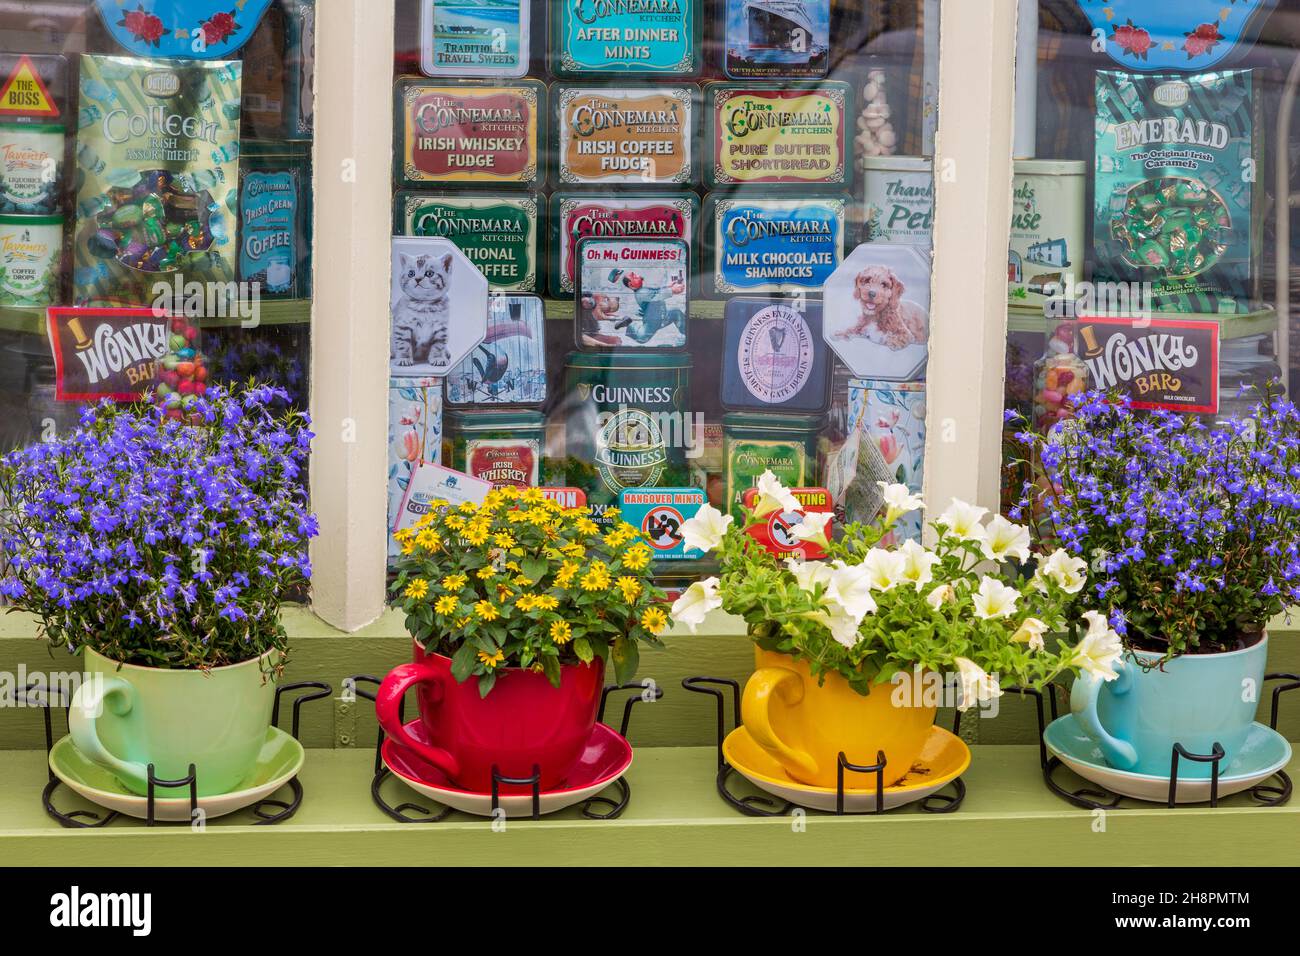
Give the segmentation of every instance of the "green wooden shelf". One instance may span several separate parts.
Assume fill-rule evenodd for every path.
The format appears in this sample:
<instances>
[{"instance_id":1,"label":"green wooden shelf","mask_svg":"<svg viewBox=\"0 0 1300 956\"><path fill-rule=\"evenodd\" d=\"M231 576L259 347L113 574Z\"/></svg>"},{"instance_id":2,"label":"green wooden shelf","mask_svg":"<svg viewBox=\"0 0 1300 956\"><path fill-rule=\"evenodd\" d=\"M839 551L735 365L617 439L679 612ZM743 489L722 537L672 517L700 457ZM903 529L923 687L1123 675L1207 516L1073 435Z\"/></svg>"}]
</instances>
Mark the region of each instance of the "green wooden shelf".
<instances>
[{"instance_id":1,"label":"green wooden shelf","mask_svg":"<svg viewBox=\"0 0 1300 956\"><path fill-rule=\"evenodd\" d=\"M201 833L181 823L147 828L139 821L120 819L99 830L64 830L44 813L39 796L46 777L43 751L0 753L0 852L8 865L241 865L382 863L388 865L602 864L839 865L1202 865L1219 848L1232 853L1219 859L1239 866L1293 863L1300 802L1273 808L1255 807L1245 794L1226 799L1220 807L1140 808L1099 814L1073 808L1044 788L1033 746L978 746L974 750L965 805L952 814L925 814L914 805L881 815L842 817L811 811L796 818L747 818L724 803L714 788L716 751L712 748L641 748L628 774L633 796L623 817L606 821L587 820L574 808L540 820L512 819L496 830L487 819L457 814L438 824L406 825L391 821L370 801L371 749L309 750L301 781L306 795L297 816L277 826L252 826L249 811L211 821ZM421 799L396 779L384 783L389 800ZM76 797L61 787L55 801L64 811L79 805Z\"/></svg>"},{"instance_id":2,"label":"green wooden shelf","mask_svg":"<svg viewBox=\"0 0 1300 956\"><path fill-rule=\"evenodd\" d=\"M309 324L311 316L311 299L266 299L261 302L258 327ZM46 312L45 308L24 308L9 306L0 306L0 330L36 335L43 337L47 336ZM206 328L238 327L242 320L236 316L229 318L217 318L203 319L201 325Z\"/></svg>"},{"instance_id":3,"label":"green wooden shelf","mask_svg":"<svg viewBox=\"0 0 1300 956\"><path fill-rule=\"evenodd\" d=\"M1276 332L1278 327L1278 317L1275 309L1265 308L1253 312L1240 314L1200 314L1160 313L1152 317L1174 319L1190 319L1216 322L1220 327L1220 337L1223 341ZM1046 318L1041 311L1021 309L1013 305L1008 310L1008 330L1014 332L1030 332L1046 334L1062 320Z\"/></svg>"}]
</instances>

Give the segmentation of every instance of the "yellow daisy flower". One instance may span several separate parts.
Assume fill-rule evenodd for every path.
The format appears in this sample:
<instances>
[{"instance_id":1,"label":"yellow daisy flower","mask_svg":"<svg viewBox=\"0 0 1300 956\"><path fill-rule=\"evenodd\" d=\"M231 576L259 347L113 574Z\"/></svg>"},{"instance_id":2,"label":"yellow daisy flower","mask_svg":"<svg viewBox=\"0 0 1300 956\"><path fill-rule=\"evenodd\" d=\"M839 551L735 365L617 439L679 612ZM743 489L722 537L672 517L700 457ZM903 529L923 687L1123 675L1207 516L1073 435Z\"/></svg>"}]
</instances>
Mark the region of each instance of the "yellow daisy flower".
<instances>
[{"instance_id":1,"label":"yellow daisy flower","mask_svg":"<svg viewBox=\"0 0 1300 956\"><path fill-rule=\"evenodd\" d=\"M567 621L557 620L552 623L550 627L550 636L553 642L558 645L563 645L571 640L572 630L571 626Z\"/></svg>"},{"instance_id":2,"label":"yellow daisy flower","mask_svg":"<svg viewBox=\"0 0 1300 956\"><path fill-rule=\"evenodd\" d=\"M459 530L463 529L466 523L465 520L458 515L450 515L445 519L445 523L448 528L459 531Z\"/></svg>"},{"instance_id":3,"label":"yellow daisy flower","mask_svg":"<svg viewBox=\"0 0 1300 956\"><path fill-rule=\"evenodd\" d=\"M621 576L615 583L622 593L624 600L630 604L634 602L640 596L642 589L641 583L637 580L629 576Z\"/></svg>"},{"instance_id":4,"label":"yellow daisy flower","mask_svg":"<svg viewBox=\"0 0 1300 956\"><path fill-rule=\"evenodd\" d=\"M520 499L523 503L531 505L541 504L547 500L539 488L531 487L522 493Z\"/></svg>"},{"instance_id":5,"label":"yellow daisy flower","mask_svg":"<svg viewBox=\"0 0 1300 956\"><path fill-rule=\"evenodd\" d=\"M515 547L516 540L511 534L504 532L500 532L493 536L494 542L500 547L504 549L509 549Z\"/></svg>"},{"instance_id":6,"label":"yellow daisy flower","mask_svg":"<svg viewBox=\"0 0 1300 956\"><path fill-rule=\"evenodd\" d=\"M623 564L627 567L634 570L640 570L645 568L649 564L651 557L650 549L643 544L637 544L626 551L623 556Z\"/></svg>"},{"instance_id":7,"label":"yellow daisy flower","mask_svg":"<svg viewBox=\"0 0 1300 956\"><path fill-rule=\"evenodd\" d=\"M590 569L580 580L580 584L583 590L591 591L608 589L610 582L610 575L603 562L597 561L592 564Z\"/></svg>"},{"instance_id":8,"label":"yellow daisy flower","mask_svg":"<svg viewBox=\"0 0 1300 956\"><path fill-rule=\"evenodd\" d=\"M556 584L562 588L568 588L571 584L574 578L580 569L580 565L574 561L565 561L559 570L556 574Z\"/></svg>"},{"instance_id":9,"label":"yellow daisy flower","mask_svg":"<svg viewBox=\"0 0 1300 956\"><path fill-rule=\"evenodd\" d=\"M480 650L477 654L479 661L483 663L488 669L494 669L499 665L505 661L504 654L499 650L490 655Z\"/></svg>"},{"instance_id":10,"label":"yellow daisy flower","mask_svg":"<svg viewBox=\"0 0 1300 956\"><path fill-rule=\"evenodd\" d=\"M441 585L444 590L450 592L459 592L465 585L467 580L465 575L461 573L456 573L445 576L442 580Z\"/></svg>"},{"instance_id":11,"label":"yellow daisy flower","mask_svg":"<svg viewBox=\"0 0 1300 956\"><path fill-rule=\"evenodd\" d=\"M532 595L525 594L520 596L516 602L516 607L521 610L526 611L532 610L535 606L536 598Z\"/></svg>"},{"instance_id":12,"label":"yellow daisy flower","mask_svg":"<svg viewBox=\"0 0 1300 956\"><path fill-rule=\"evenodd\" d=\"M495 620L500 616L498 610L490 601L485 600L481 600L474 605L475 614L482 620L489 622Z\"/></svg>"},{"instance_id":13,"label":"yellow daisy flower","mask_svg":"<svg viewBox=\"0 0 1300 956\"><path fill-rule=\"evenodd\" d=\"M422 578L415 578L410 580L404 592L404 597L415 599L420 599L425 597L428 593L428 581Z\"/></svg>"},{"instance_id":14,"label":"yellow daisy flower","mask_svg":"<svg viewBox=\"0 0 1300 956\"><path fill-rule=\"evenodd\" d=\"M592 536L598 534L600 530L599 526L589 518L580 518L576 523L577 528L583 535Z\"/></svg>"},{"instance_id":15,"label":"yellow daisy flower","mask_svg":"<svg viewBox=\"0 0 1300 956\"><path fill-rule=\"evenodd\" d=\"M490 565L485 565L484 567L480 568L476 575L481 580L487 580L493 577L497 571Z\"/></svg>"},{"instance_id":16,"label":"yellow daisy flower","mask_svg":"<svg viewBox=\"0 0 1300 956\"><path fill-rule=\"evenodd\" d=\"M534 598L533 603L534 607L543 610L555 610L558 606L558 601L555 597L548 595L541 595Z\"/></svg>"},{"instance_id":17,"label":"yellow daisy flower","mask_svg":"<svg viewBox=\"0 0 1300 956\"><path fill-rule=\"evenodd\" d=\"M434 609L437 613L447 615L455 613L459 607L459 601L454 595L443 595L437 599L434 605Z\"/></svg>"},{"instance_id":18,"label":"yellow daisy flower","mask_svg":"<svg viewBox=\"0 0 1300 956\"><path fill-rule=\"evenodd\" d=\"M656 635L663 631L667 625L667 617L663 610L657 607L651 607L645 611L641 619L641 625L650 633Z\"/></svg>"}]
</instances>

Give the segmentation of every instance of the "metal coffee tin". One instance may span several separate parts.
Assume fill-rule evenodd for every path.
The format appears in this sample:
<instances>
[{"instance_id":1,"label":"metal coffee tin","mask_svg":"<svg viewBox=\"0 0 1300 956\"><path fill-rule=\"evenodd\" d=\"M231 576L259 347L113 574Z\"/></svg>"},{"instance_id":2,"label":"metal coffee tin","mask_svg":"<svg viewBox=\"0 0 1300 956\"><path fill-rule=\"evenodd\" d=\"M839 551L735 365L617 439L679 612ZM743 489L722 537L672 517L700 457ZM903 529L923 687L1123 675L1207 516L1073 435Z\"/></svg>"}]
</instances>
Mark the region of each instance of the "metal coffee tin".
<instances>
[{"instance_id":1,"label":"metal coffee tin","mask_svg":"<svg viewBox=\"0 0 1300 956\"><path fill-rule=\"evenodd\" d=\"M686 77L695 75L700 70L702 51L702 4L693 0L557 0L550 4L553 40L552 69L556 76L569 78L605 74L646 75Z\"/></svg>"},{"instance_id":2,"label":"metal coffee tin","mask_svg":"<svg viewBox=\"0 0 1300 956\"><path fill-rule=\"evenodd\" d=\"M673 238L586 238L578 244L579 286L576 301L575 341L579 348L590 350L633 350L664 351L684 349L688 343L690 266L689 246L684 240Z\"/></svg>"},{"instance_id":3,"label":"metal coffee tin","mask_svg":"<svg viewBox=\"0 0 1300 956\"><path fill-rule=\"evenodd\" d=\"M444 459L454 469L491 483L495 486L535 487L539 482L545 435L543 414L538 411L495 409L447 411Z\"/></svg>"},{"instance_id":4,"label":"metal coffee tin","mask_svg":"<svg viewBox=\"0 0 1300 956\"><path fill-rule=\"evenodd\" d=\"M701 285L704 294L719 297L737 293L817 293L842 261L848 199L842 196L769 199L760 191L711 196L706 200L703 218L707 252Z\"/></svg>"},{"instance_id":5,"label":"metal coffee tin","mask_svg":"<svg viewBox=\"0 0 1300 956\"><path fill-rule=\"evenodd\" d=\"M699 178L695 148L699 90L691 83L671 86L555 86L552 93L556 117L556 159L554 179L560 186L585 185L665 185L688 186Z\"/></svg>"},{"instance_id":6,"label":"metal coffee tin","mask_svg":"<svg viewBox=\"0 0 1300 956\"><path fill-rule=\"evenodd\" d=\"M469 406L540 405L546 400L547 390L544 302L535 295L490 295L485 340L445 379L447 404L454 408Z\"/></svg>"},{"instance_id":7,"label":"metal coffee tin","mask_svg":"<svg viewBox=\"0 0 1300 956\"><path fill-rule=\"evenodd\" d=\"M821 416L733 412L723 416L724 466L727 505L731 513L739 520L741 503L744 491L755 486L761 475L770 469L785 487L800 487L814 484L817 436L821 423Z\"/></svg>"},{"instance_id":8,"label":"metal coffee tin","mask_svg":"<svg viewBox=\"0 0 1300 956\"><path fill-rule=\"evenodd\" d=\"M404 78L395 83L396 179L404 186L457 183L529 187L541 185L545 130L544 113L545 89L542 83L532 80L496 83L466 81L458 82Z\"/></svg>"},{"instance_id":9,"label":"metal coffee tin","mask_svg":"<svg viewBox=\"0 0 1300 956\"><path fill-rule=\"evenodd\" d=\"M848 130L852 122L850 88L846 82L828 81L816 84L740 83L711 83L704 86L705 140L710 151L705 167L705 183L710 188L744 185L767 185L847 188L852 179L852 160Z\"/></svg>"},{"instance_id":10,"label":"metal coffee tin","mask_svg":"<svg viewBox=\"0 0 1300 956\"><path fill-rule=\"evenodd\" d=\"M493 292L535 292L541 289L540 269L543 202L539 193L433 193L402 191L395 198L395 229L398 234L416 236L437 236L451 240L485 276Z\"/></svg>"},{"instance_id":11,"label":"metal coffee tin","mask_svg":"<svg viewBox=\"0 0 1300 956\"><path fill-rule=\"evenodd\" d=\"M623 488L687 486L687 445L695 439L693 421L689 418L691 358L687 353L572 352L566 359L564 410L567 484L584 489L592 506L605 506L616 503Z\"/></svg>"},{"instance_id":12,"label":"metal coffee tin","mask_svg":"<svg viewBox=\"0 0 1300 956\"><path fill-rule=\"evenodd\" d=\"M551 238L551 271L550 286L552 295L562 298L573 295L577 287L576 264L577 242L587 238L682 238L693 246L695 226L699 211L698 200L693 192L644 193L630 192L614 194L555 193L550 220Z\"/></svg>"},{"instance_id":13,"label":"metal coffee tin","mask_svg":"<svg viewBox=\"0 0 1300 956\"><path fill-rule=\"evenodd\" d=\"M729 409L807 413L822 413L828 405L831 359L822 334L822 308L820 302L748 297L738 297L728 301L725 309L721 399L723 406Z\"/></svg>"}]
</instances>

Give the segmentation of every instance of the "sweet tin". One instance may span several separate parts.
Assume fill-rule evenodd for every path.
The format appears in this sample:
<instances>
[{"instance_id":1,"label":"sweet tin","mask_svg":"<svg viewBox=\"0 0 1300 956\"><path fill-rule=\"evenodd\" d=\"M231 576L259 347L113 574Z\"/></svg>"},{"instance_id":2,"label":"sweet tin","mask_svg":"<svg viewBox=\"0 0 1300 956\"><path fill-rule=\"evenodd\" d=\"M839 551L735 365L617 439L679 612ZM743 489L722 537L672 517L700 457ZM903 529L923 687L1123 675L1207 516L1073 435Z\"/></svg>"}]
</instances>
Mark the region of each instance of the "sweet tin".
<instances>
[{"instance_id":1,"label":"sweet tin","mask_svg":"<svg viewBox=\"0 0 1300 956\"><path fill-rule=\"evenodd\" d=\"M736 297L726 303L721 401L725 408L816 413L824 411L828 403L831 359L822 336L822 305L815 301L799 302L765 298Z\"/></svg>"},{"instance_id":2,"label":"sweet tin","mask_svg":"<svg viewBox=\"0 0 1300 956\"><path fill-rule=\"evenodd\" d=\"M606 185L611 184L676 185L690 184L696 177L694 144L697 92L693 85L656 87L560 86L553 92L557 123L557 183L564 185Z\"/></svg>"},{"instance_id":3,"label":"sweet tin","mask_svg":"<svg viewBox=\"0 0 1300 956\"><path fill-rule=\"evenodd\" d=\"M725 17L725 71L729 77L741 79L770 78L817 78L827 75L830 56L830 0L726 0Z\"/></svg>"},{"instance_id":4,"label":"sweet tin","mask_svg":"<svg viewBox=\"0 0 1300 956\"><path fill-rule=\"evenodd\" d=\"M94 5L113 40L130 53L158 58L211 60L231 57L247 42L271 4L271 0L247 0L233 3L229 0L149 0L148 5L137 1L134 7L119 0L94 0Z\"/></svg>"},{"instance_id":5,"label":"sweet tin","mask_svg":"<svg viewBox=\"0 0 1300 956\"><path fill-rule=\"evenodd\" d=\"M766 549L780 558L797 557L803 560L819 560L826 556L825 548L819 544L800 540L791 533L792 528L801 523L806 513L834 513L833 502L829 491L824 488L790 488L790 492L799 504L799 509L774 511L765 518L746 528L746 533ZM741 501L744 507L753 510L760 494L757 488L752 487L744 490ZM829 537L831 530L828 526L827 531Z\"/></svg>"},{"instance_id":6,"label":"sweet tin","mask_svg":"<svg viewBox=\"0 0 1300 956\"><path fill-rule=\"evenodd\" d=\"M705 293L717 296L741 292L766 293L817 293L842 261L847 202L843 197L808 197L797 199L769 199L737 195L732 198L708 197L704 215L710 241L712 282L704 281Z\"/></svg>"},{"instance_id":7,"label":"sweet tin","mask_svg":"<svg viewBox=\"0 0 1300 956\"><path fill-rule=\"evenodd\" d=\"M908 243L930 243L934 209L934 182L931 159L927 157L901 156L869 156L861 158L864 198L862 240L867 241L882 241Z\"/></svg>"},{"instance_id":8,"label":"sweet tin","mask_svg":"<svg viewBox=\"0 0 1300 956\"><path fill-rule=\"evenodd\" d=\"M463 362L485 338L488 312L488 287L486 279L450 240L437 237L395 237L391 238L390 354L391 375L405 376L444 376Z\"/></svg>"},{"instance_id":9,"label":"sweet tin","mask_svg":"<svg viewBox=\"0 0 1300 956\"><path fill-rule=\"evenodd\" d=\"M707 501L702 490L688 487L653 488L625 488L620 492L619 505L623 520L639 530L652 550L653 558L657 560L685 560L703 558L704 552L696 548L686 549L681 529L682 525L694 516Z\"/></svg>"},{"instance_id":10,"label":"sweet tin","mask_svg":"<svg viewBox=\"0 0 1300 956\"><path fill-rule=\"evenodd\" d=\"M1096 75L1097 112L1094 175L1094 280L1150 283L1152 309L1191 312L1245 312L1258 292L1258 260L1262 244L1264 190L1258 176L1242 172L1262 168L1261 103L1256 74L1250 69L1191 75L1138 75L1100 70Z\"/></svg>"},{"instance_id":11,"label":"sweet tin","mask_svg":"<svg viewBox=\"0 0 1300 956\"><path fill-rule=\"evenodd\" d=\"M446 379L446 403L452 407L492 405L542 405L547 395L547 374L545 362L545 317L543 300L536 295L490 295L487 330L484 340Z\"/></svg>"},{"instance_id":12,"label":"sweet tin","mask_svg":"<svg viewBox=\"0 0 1300 956\"><path fill-rule=\"evenodd\" d=\"M1016 306L1026 306L1040 314L1046 298L1064 291L1070 279L1081 280L1083 276L1087 164L1083 161L1036 160L1016 160L1013 184L1013 209L1008 258L1009 303Z\"/></svg>"},{"instance_id":13,"label":"sweet tin","mask_svg":"<svg viewBox=\"0 0 1300 956\"><path fill-rule=\"evenodd\" d=\"M388 528L394 527L414 469L422 460L437 463L441 461L443 418L441 379L435 378L394 378L389 381L388 457ZM394 558L401 550L389 536L388 557Z\"/></svg>"},{"instance_id":14,"label":"sweet tin","mask_svg":"<svg viewBox=\"0 0 1300 956\"><path fill-rule=\"evenodd\" d=\"M0 215L0 305L23 307L44 307L55 303L59 292L63 229L63 217L59 215L35 216Z\"/></svg>"},{"instance_id":15,"label":"sweet tin","mask_svg":"<svg viewBox=\"0 0 1300 956\"><path fill-rule=\"evenodd\" d=\"M74 296L78 302L107 299L140 303L154 302L153 288L160 277L183 273L185 281L229 283L237 277L241 64L236 61L175 61L82 55L80 63L77 218L74 248Z\"/></svg>"},{"instance_id":16,"label":"sweet tin","mask_svg":"<svg viewBox=\"0 0 1300 956\"><path fill-rule=\"evenodd\" d=\"M692 243L699 202L693 193L591 195L575 193L555 193L552 202L551 228L552 232L551 251L552 267L550 289L557 298L571 296L577 290L576 255L578 242L587 238L679 238Z\"/></svg>"},{"instance_id":17,"label":"sweet tin","mask_svg":"<svg viewBox=\"0 0 1300 956\"><path fill-rule=\"evenodd\" d=\"M539 482L544 444L543 414L537 411L504 409L448 411L444 456L452 468L498 487L511 486L522 488L536 486Z\"/></svg>"},{"instance_id":18,"label":"sweet tin","mask_svg":"<svg viewBox=\"0 0 1300 956\"><path fill-rule=\"evenodd\" d=\"M850 122L849 85L829 80L820 84L712 83L705 86L704 104L707 126L705 141L711 145L710 161L705 164L705 183L709 187L762 184L845 187L851 182L852 166L847 129Z\"/></svg>"},{"instance_id":19,"label":"sweet tin","mask_svg":"<svg viewBox=\"0 0 1300 956\"><path fill-rule=\"evenodd\" d=\"M925 442L926 391L924 382L890 382L871 379L852 379L849 383L849 441L858 456L870 456L888 472L890 481L906 485L914 495L922 491ZM844 506L847 521L871 521L883 503L876 483L856 467L847 472L851 476L846 486L832 492ZM914 512L900 519L894 530L903 538L919 538L923 521L920 513Z\"/></svg>"},{"instance_id":20,"label":"sweet tin","mask_svg":"<svg viewBox=\"0 0 1300 956\"><path fill-rule=\"evenodd\" d=\"M923 377L928 354L931 260L929 246L873 242L859 245L825 283L823 331L826 341L842 362L857 376L906 381Z\"/></svg>"},{"instance_id":21,"label":"sweet tin","mask_svg":"<svg viewBox=\"0 0 1300 956\"><path fill-rule=\"evenodd\" d=\"M683 239L625 239L587 238L578 245L579 273L575 335L578 346L584 349L671 350L684 348L687 344L688 294L690 274L689 247Z\"/></svg>"},{"instance_id":22,"label":"sweet tin","mask_svg":"<svg viewBox=\"0 0 1300 956\"><path fill-rule=\"evenodd\" d=\"M61 212L66 128L60 123L43 124L0 121L0 214L52 215Z\"/></svg>"},{"instance_id":23,"label":"sweet tin","mask_svg":"<svg viewBox=\"0 0 1300 956\"><path fill-rule=\"evenodd\" d=\"M558 53L553 68L558 77L578 77L596 74L648 74L684 77L694 75L700 68L702 3L697 0L556 0L551 5L555 49Z\"/></svg>"},{"instance_id":24,"label":"sweet tin","mask_svg":"<svg viewBox=\"0 0 1300 956\"><path fill-rule=\"evenodd\" d=\"M530 292L540 289L539 267L540 199L537 194L511 193L453 193L439 194L400 192L395 199L396 218L395 227L400 234L419 236L437 236L451 240L484 275L493 291Z\"/></svg>"},{"instance_id":25,"label":"sweet tin","mask_svg":"<svg viewBox=\"0 0 1300 956\"><path fill-rule=\"evenodd\" d=\"M787 488L804 486L812 479L815 468L817 434L821 424L820 416L732 412L723 416L724 470L728 508L737 521L742 520L741 507L745 491L756 486L762 474L770 470Z\"/></svg>"},{"instance_id":26,"label":"sweet tin","mask_svg":"<svg viewBox=\"0 0 1300 956\"><path fill-rule=\"evenodd\" d=\"M420 0L421 71L430 76L494 77L521 77L528 73L530 56L530 1L526 0Z\"/></svg>"},{"instance_id":27,"label":"sweet tin","mask_svg":"<svg viewBox=\"0 0 1300 956\"><path fill-rule=\"evenodd\" d=\"M543 116L544 86L530 79L494 85L444 84L432 80L402 79L396 85L398 151L395 158L399 182L408 186L444 183L506 184L522 186L540 186L544 131Z\"/></svg>"}]
</instances>

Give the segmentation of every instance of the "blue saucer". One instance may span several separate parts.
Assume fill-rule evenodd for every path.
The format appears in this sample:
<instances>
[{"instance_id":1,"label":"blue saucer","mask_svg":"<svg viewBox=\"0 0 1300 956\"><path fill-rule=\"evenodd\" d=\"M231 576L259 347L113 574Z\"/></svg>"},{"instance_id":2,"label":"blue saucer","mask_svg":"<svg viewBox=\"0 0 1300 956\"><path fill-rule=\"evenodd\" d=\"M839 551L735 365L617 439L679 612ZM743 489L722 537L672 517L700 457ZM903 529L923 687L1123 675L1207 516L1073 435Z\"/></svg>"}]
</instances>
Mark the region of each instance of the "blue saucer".
<instances>
[{"instance_id":1,"label":"blue saucer","mask_svg":"<svg viewBox=\"0 0 1300 956\"><path fill-rule=\"evenodd\" d=\"M1145 801L1168 803L1169 776L1136 773L1117 769L1107 763L1096 743L1081 730L1072 713L1051 722L1044 734L1044 741L1050 753L1079 776L1114 793ZM1263 724L1254 723L1240 749L1219 773L1219 797L1244 791L1266 780L1289 763L1292 756L1291 744L1281 735ZM1183 779L1180 774L1176 798L1177 803L1197 803L1210 801L1210 779Z\"/></svg>"}]
</instances>

